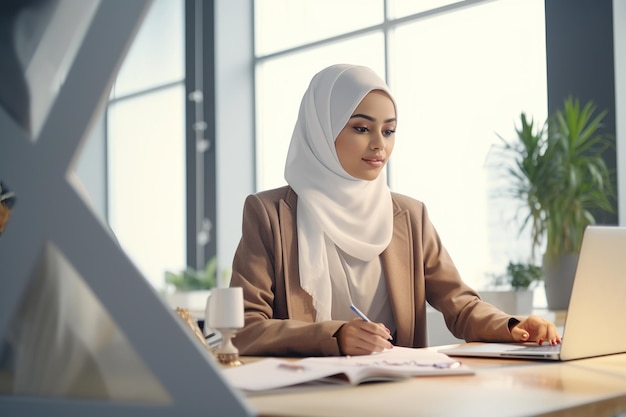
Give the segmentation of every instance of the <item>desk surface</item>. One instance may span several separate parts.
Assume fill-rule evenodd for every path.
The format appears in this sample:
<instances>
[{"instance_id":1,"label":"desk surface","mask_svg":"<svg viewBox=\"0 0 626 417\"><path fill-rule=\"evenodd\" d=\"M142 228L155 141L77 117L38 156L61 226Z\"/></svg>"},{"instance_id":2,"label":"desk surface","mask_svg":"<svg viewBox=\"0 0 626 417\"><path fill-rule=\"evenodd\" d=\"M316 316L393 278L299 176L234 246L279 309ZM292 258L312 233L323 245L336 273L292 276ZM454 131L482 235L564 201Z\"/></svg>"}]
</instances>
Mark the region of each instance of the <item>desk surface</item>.
<instances>
[{"instance_id":1,"label":"desk surface","mask_svg":"<svg viewBox=\"0 0 626 417\"><path fill-rule=\"evenodd\" d=\"M528 416L614 416L626 412L626 354L622 354L560 363L497 359L462 358L464 362L476 370L476 374L470 376L419 377L401 381L366 384L357 387L345 386L306 391L248 397L251 407L262 416L308 416L340 417L353 416L439 416L480 415L485 417Z\"/></svg>"}]
</instances>

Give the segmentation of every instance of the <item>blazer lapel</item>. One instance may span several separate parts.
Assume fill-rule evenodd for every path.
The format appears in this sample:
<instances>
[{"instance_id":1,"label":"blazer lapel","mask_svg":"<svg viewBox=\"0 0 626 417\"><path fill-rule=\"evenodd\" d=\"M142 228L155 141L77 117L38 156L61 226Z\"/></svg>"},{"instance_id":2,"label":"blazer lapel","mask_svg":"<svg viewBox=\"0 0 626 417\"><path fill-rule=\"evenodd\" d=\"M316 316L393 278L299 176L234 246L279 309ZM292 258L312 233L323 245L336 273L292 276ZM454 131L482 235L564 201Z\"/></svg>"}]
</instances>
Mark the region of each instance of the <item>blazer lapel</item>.
<instances>
[{"instance_id":1,"label":"blazer lapel","mask_svg":"<svg viewBox=\"0 0 626 417\"><path fill-rule=\"evenodd\" d=\"M411 346L414 338L415 312L414 300L413 263L414 258L408 212L400 210L394 203L394 230L392 240L381 256L394 317L402 317L402 320L396 320L397 337L396 344L406 346ZM300 285L298 253L297 246L297 227L296 223L297 195L289 187L285 198L279 202L280 231L285 281L286 302L289 315L292 319L315 322L315 311L310 295L303 290Z\"/></svg>"},{"instance_id":2,"label":"blazer lapel","mask_svg":"<svg viewBox=\"0 0 626 417\"><path fill-rule=\"evenodd\" d=\"M281 242L284 270L286 303L289 316L294 319L311 322L315 322L315 311L310 295L303 290L300 285L298 249L297 242L297 229L296 220L297 196L293 190L289 187L285 198L279 202L280 230Z\"/></svg>"},{"instance_id":3,"label":"blazer lapel","mask_svg":"<svg viewBox=\"0 0 626 417\"><path fill-rule=\"evenodd\" d=\"M395 210L394 215L394 230L392 239L389 245L381 255L384 270L392 308L396 322L397 336L396 344L404 346L411 346L413 342L415 321L414 288L413 274L414 262L411 234L408 212L400 210L394 203Z\"/></svg>"}]
</instances>

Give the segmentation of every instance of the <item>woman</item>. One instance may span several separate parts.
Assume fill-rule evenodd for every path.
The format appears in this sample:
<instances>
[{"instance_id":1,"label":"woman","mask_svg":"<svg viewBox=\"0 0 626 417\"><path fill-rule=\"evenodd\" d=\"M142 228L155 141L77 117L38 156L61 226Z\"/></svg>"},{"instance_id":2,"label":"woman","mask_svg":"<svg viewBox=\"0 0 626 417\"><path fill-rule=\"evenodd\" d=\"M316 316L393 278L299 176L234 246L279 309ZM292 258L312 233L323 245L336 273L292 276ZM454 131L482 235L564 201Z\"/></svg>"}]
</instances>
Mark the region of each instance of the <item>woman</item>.
<instances>
[{"instance_id":1,"label":"woman","mask_svg":"<svg viewBox=\"0 0 626 417\"><path fill-rule=\"evenodd\" d=\"M386 83L367 67L334 64L315 75L303 97L287 158L285 176L288 186L247 196L244 208L242 237L234 258L231 285L244 288L245 326L233 340L243 355L304 356L369 354L394 346L423 347L427 344L426 301L443 313L448 327L455 336L470 341L529 341L561 343L555 325L535 316L515 318L480 300L478 294L464 283L431 222L423 202L389 191L384 168L393 150L397 120L396 105ZM356 305L364 314L364 319L355 316L350 305Z\"/></svg>"}]
</instances>

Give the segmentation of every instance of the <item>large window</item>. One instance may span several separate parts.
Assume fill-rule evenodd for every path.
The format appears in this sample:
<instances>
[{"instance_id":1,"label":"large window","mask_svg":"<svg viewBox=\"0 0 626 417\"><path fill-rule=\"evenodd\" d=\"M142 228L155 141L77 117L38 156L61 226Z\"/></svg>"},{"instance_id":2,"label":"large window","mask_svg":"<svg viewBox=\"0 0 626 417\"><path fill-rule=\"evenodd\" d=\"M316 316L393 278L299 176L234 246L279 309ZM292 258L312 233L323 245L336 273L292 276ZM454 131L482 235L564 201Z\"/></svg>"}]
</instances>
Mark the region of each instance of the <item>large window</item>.
<instances>
[{"instance_id":1,"label":"large window","mask_svg":"<svg viewBox=\"0 0 626 417\"><path fill-rule=\"evenodd\" d=\"M509 260L525 260L529 255L529 237L517 235L518 223L512 222L517 205L494 197L497 174L491 169L490 150L498 140L497 134L511 138L521 110L542 121L546 114L546 82L544 4L542 0L430 0L418 1L392 0L254 0L255 150L241 149L255 154L256 191L284 185L284 163L300 100L312 76L323 67L339 62L367 65L387 79L400 106L397 146L388 168L391 189L424 201L436 226L466 281L479 288L487 284L487 274L502 271ZM107 136L108 196L107 217L121 244L154 286L162 289L164 270L181 270L186 264L185 128L184 1L156 0L142 25L116 80L105 122ZM219 222L223 237L239 236L240 216L232 225ZM222 151L231 139L222 135L216 139ZM227 268L231 261L229 253L222 253L222 268ZM236 213L241 208L232 204L227 209ZM232 190L243 193L254 190Z\"/></svg>"},{"instance_id":2,"label":"large window","mask_svg":"<svg viewBox=\"0 0 626 417\"><path fill-rule=\"evenodd\" d=\"M186 266L185 139L184 30L183 21L184 3L180 0L158 0L153 3L132 45L115 82L106 118L108 167L108 220L120 243L140 270L155 288L164 288L164 270L180 271Z\"/></svg>"},{"instance_id":3,"label":"large window","mask_svg":"<svg viewBox=\"0 0 626 417\"><path fill-rule=\"evenodd\" d=\"M519 114L523 111L541 121L547 113L544 0L450 1L409 2L397 1L345 2L307 1L289 2L291 16L303 16L303 22L290 21L288 36L281 26L265 16L279 16L286 8L283 0L256 0L255 5L256 38L257 188L264 189L283 185L284 162L300 99L312 75L329 64L342 62L368 65L387 78L399 104L399 119L396 148L389 164L389 178L391 189L424 201L440 234L466 281L477 288L487 285L489 273L502 272L509 260L528 260L530 253L529 237L517 235L519 224L513 222L516 205L494 197L497 174L493 172L489 159L490 148L499 140L497 136L512 137ZM304 19L314 2L316 12L311 17L327 15L334 18L318 22ZM347 9L336 9L335 4L351 4ZM311 32L314 27L324 28L316 34ZM420 7L406 8L409 3Z\"/></svg>"}]
</instances>

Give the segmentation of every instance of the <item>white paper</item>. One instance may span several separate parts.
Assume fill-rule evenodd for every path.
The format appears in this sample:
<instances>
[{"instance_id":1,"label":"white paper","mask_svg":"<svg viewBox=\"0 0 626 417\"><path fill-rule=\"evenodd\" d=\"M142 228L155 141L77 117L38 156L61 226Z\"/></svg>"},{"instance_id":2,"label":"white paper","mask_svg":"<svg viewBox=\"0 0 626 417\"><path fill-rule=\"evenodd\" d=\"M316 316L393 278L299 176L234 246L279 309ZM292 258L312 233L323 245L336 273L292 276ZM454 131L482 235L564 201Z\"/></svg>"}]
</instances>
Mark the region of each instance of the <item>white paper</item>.
<instances>
[{"instance_id":1,"label":"white paper","mask_svg":"<svg viewBox=\"0 0 626 417\"><path fill-rule=\"evenodd\" d=\"M439 352L422 349L415 349L399 347L395 347L380 353L360 356L324 357L312 357L294 361L272 358L263 359L252 363L237 367L229 368L224 371L228 382L237 388L247 391L261 391L293 386L310 382L320 381L332 376L343 375L354 385L368 381L375 381L394 380L416 376L450 375L473 374L472 370L446 355ZM332 382L339 383L349 383L345 380L332 378Z\"/></svg>"}]
</instances>

